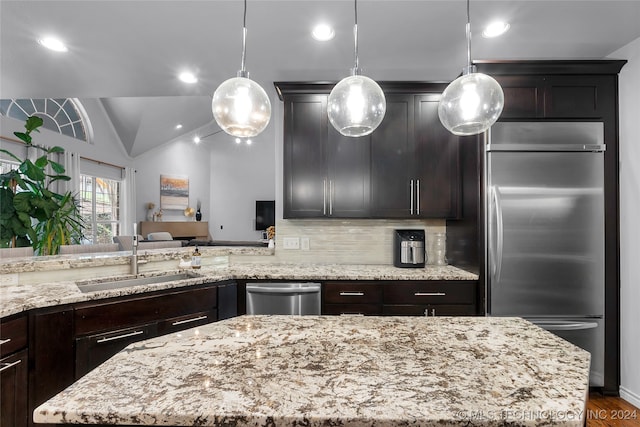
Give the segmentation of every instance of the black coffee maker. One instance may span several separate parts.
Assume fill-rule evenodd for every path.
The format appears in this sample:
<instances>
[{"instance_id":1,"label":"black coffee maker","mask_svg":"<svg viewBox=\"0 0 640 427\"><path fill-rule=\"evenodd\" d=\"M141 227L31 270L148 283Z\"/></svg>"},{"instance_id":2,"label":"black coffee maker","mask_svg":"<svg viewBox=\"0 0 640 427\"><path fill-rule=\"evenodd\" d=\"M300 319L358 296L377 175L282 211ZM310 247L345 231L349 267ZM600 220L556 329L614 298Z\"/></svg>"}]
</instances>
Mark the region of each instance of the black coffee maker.
<instances>
[{"instance_id":1,"label":"black coffee maker","mask_svg":"<svg viewBox=\"0 0 640 427\"><path fill-rule=\"evenodd\" d=\"M394 266L404 268L420 268L425 266L425 230L395 230L394 235Z\"/></svg>"}]
</instances>

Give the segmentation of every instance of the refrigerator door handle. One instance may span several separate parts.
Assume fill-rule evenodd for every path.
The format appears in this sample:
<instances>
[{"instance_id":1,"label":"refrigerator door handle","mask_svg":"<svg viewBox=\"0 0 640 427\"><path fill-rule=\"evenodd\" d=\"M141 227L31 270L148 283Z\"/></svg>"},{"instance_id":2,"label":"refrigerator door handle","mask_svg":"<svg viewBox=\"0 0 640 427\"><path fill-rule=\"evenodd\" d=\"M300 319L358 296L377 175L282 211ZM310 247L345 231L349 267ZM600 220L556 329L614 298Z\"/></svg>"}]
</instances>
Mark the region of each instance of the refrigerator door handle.
<instances>
[{"instance_id":1,"label":"refrigerator door handle","mask_svg":"<svg viewBox=\"0 0 640 427\"><path fill-rule=\"evenodd\" d=\"M556 320L550 321L536 321L532 320L532 324L533 323L542 328L549 331L563 331L580 330L593 329L598 327L598 323L594 322L566 321L560 321Z\"/></svg>"},{"instance_id":2,"label":"refrigerator door handle","mask_svg":"<svg viewBox=\"0 0 640 427\"><path fill-rule=\"evenodd\" d=\"M504 228L501 198L500 191L497 186L493 186L492 189L496 219L496 240L497 240L494 257L495 257L495 263L494 278L496 282L499 281L501 274L504 243Z\"/></svg>"}]
</instances>

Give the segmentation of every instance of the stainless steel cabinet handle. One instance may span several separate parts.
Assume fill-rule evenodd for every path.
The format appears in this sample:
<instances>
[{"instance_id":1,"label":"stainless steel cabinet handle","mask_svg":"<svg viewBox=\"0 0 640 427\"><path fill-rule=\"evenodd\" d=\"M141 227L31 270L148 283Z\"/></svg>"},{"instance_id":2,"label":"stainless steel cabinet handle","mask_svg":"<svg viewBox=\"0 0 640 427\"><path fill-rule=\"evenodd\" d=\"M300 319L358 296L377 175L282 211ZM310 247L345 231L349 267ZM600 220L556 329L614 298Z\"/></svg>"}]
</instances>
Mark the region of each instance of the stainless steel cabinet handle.
<instances>
[{"instance_id":1,"label":"stainless steel cabinet handle","mask_svg":"<svg viewBox=\"0 0 640 427\"><path fill-rule=\"evenodd\" d=\"M333 181L331 180L329 180L329 215L331 216L333 213L333 202L334 192Z\"/></svg>"},{"instance_id":2,"label":"stainless steel cabinet handle","mask_svg":"<svg viewBox=\"0 0 640 427\"><path fill-rule=\"evenodd\" d=\"M7 338L9 339L0 340L0 345L6 344L7 343L11 341L11 338Z\"/></svg>"},{"instance_id":3,"label":"stainless steel cabinet handle","mask_svg":"<svg viewBox=\"0 0 640 427\"><path fill-rule=\"evenodd\" d=\"M414 296L446 296L446 293L444 292L416 292L415 291Z\"/></svg>"},{"instance_id":4,"label":"stainless steel cabinet handle","mask_svg":"<svg viewBox=\"0 0 640 427\"><path fill-rule=\"evenodd\" d=\"M501 197L500 189L496 186L493 188L494 192L497 224L497 250L496 271L495 278L496 282L500 280L501 273L502 267L503 256L504 234L504 227Z\"/></svg>"},{"instance_id":5,"label":"stainless steel cabinet handle","mask_svg":"<svg viewBox=\"0 0 640 427\"><path fill-rule=\"evenodd\" d=\"M435 308L431 310L431 314L432 316L436 316L436 312Z\"/></svg>"},{"instance_id":6,"label":"stainless steel cabinet handle","mask_svg":"<svg viewBox=\"0 0 640 427\"><path fill-rule=\"evenodd\" d=\"M362 313L346 313L342 312L341 314L340 312L340 316L364 316L364 314Z\"/></svg>"},{"instance_id":7,"label":"stainless steel cabinet handle","mask_svg":"<svg viewBox=\"0 0 640 427\"><path fill-rule=\"evenodd\" d=\"M2 363L3 366L0 368L0 372L1 372L14 366L22 362L21 361L20 359L10 363Z\"/></svg>"},{"instance_id":8,"label":"stainless steel cabinet handle","mask_svg":"<svg viewBox=\"0 0 640 427\"><path fill-rule=\"evenodd\" d=\"M172 325L173 326L194 322L208 318L209 317L205 315L197 317L183 320L173 322Z\"/></svg>"},{"instance_id":9,"label":"stainless steel cabinet handle","mask_svg":"<svg viewBox=\"0 0 640 427\"><path fill-rule=\"evenodd\" d=\"M326 210L327 192L327 181L325 178L323 181L323 215L326 215Z\"/></svg>"},{"instance_id":10,"label":"stainless steel cabinet handle","mask_svg":"<svg viewBox=\"0 0 640 427\"><path fill-rule=\"evenodd\" d=\"M412 178L410 181L410 215L413 215L414 205L414 191L413 189L414 185L414 181Z\"/></svg>"},{"instance_id":11,"label":"stainless steel cabinet handle","mask_svg":"<svg viewBox=\"0 0 640 427\"><path fill-rule=\"evenodd\" d=\"M98 343L102 343L117 340L134 336L140 335L144 333L144 331L135 331L130 333L111 337L106 338L102 338L96 341Z\"/></svg>"},{"instance_id":12,"label":"stainless steel cabinet handle","mask_svg":"<svg viewBox=\"0 0 640 427\"><path fill-rule=\"evenodd\" d=\"M416 214L419 215L420 215L420 181L418 178L416 181Z\"/></svg>"},{"instance_id":13,"label":"stainless steel cabinet handle","mask_svg":"<svg viewBox=\"0 0 640 427\"><path fill-rule=\"evenodd\" d=\"M357 292L340 292L339 296L364 296L365 294L366 293L359 291L355 291Z\"/></svg>"}]
</instances>

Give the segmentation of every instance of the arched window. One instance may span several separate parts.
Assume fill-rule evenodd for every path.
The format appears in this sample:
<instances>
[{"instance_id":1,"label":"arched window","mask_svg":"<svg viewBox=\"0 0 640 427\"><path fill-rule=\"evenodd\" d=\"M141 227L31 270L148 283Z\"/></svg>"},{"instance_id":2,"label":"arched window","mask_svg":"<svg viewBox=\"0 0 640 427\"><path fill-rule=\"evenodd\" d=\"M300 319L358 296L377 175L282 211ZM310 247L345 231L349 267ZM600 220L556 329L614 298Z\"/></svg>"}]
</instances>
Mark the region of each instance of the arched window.
<instances>
[{"instance_id":1,"label":"arched window","mask_svg":"<svg viewBox=\"0 0 640 427\"><path fill-rule=\"evenodd\" d=\"M87 115L79 100L72 98L64 98L58 99L48 98L46 99L4 99L0 100L0 114L23 121L28 117L34 115L42 118L44 122L43 127L67 136L87 142L91 142L91 137L92 133L89 120Z\"/></svg>"}]
</instances>

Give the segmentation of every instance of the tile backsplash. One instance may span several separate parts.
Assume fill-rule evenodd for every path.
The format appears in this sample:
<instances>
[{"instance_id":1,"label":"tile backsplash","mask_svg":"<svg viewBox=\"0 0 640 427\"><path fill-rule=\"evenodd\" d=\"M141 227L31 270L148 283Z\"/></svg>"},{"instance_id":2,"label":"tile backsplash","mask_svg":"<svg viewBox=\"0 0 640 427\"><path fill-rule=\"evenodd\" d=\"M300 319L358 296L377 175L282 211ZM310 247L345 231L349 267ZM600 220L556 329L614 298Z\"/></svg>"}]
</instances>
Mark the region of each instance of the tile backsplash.
<instances>
[{"instance_id":1,"label":"tile backsplash","mask_svg":"<svg viewBox=\"0 0 640 427\"><path fill-rule=\"evenodd\" d=\"M393 264L393 230L398 229L425 229L427 239L426 247L429 248L430 237L435 233L446 233L446 220L367 220L359 219L355 220L323 219L321 220L278 220L276 224L276 249L275 258L271 261L287 263L328 263L351 264ZM309 238L309 250L295 249L284 249L283 241L284 237Z\"/></svg>"}]
</instances>

